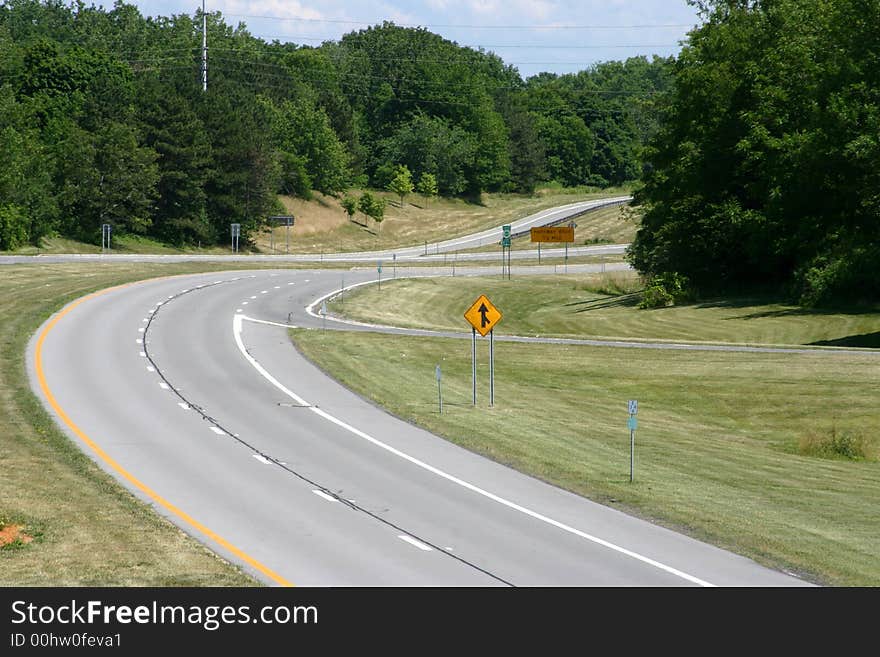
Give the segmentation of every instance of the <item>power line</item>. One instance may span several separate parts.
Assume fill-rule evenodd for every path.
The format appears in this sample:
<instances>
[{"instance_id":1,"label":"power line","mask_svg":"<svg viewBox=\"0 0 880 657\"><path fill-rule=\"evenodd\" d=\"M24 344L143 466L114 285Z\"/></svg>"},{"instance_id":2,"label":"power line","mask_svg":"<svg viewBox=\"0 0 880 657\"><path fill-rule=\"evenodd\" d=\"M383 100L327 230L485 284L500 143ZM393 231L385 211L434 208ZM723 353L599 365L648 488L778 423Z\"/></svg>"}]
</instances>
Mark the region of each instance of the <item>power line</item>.
<instances>
[{"instance_id":1,"label":"power line","mask_svg":"<svg viewBox=\"0 0 880 657\"><path fill-rule=\"evenodd\" d=\"M693 28L695 24L640 24L618 25L566 25L562 24L550 25L546 24L516 25L460 24L426 23L422 24L396 23L392 24L398 27L415 28L473 29L536 30L578 30L601 29L650 29ZM379 21L363 21L336 19L321 19L264 15L252 15L228 13L224 16L240 18L263 19L282 21L293 21L309 23L318 23L373 26L383 24Z\"/></svg>"}]
</instances>

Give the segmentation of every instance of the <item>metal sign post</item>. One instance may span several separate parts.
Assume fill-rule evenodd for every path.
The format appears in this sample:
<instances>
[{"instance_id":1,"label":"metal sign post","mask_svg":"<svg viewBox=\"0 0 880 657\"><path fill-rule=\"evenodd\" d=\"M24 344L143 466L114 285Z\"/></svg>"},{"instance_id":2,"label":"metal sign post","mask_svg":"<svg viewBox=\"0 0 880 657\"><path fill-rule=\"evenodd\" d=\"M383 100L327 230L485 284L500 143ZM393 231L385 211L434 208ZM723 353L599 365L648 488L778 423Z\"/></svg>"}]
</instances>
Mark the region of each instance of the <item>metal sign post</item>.
<instances>
[{"instance_id":1,"label":"metal sign post","mask_svg":"<svg viewBox=\"0 0 880 657\"><path fill-rule=\"evenodd\" d=\"M392 253L393 263L393 276L396 280L396 262L397 256L395 252L393 255Z\"/></svg>"},{"instance_id":2,"label":"metal sign post","mask_svg":"<svg viewBox=\"0 0 880 657\"><path fill-rule=\"evenodd\" d=\"M322 302L320 313L322 317L322 328L326 330L326 319L327 311L326 300Z\"/></svg>"},{"instance_id":3,"label":"metal sign post","mask_svg":"<svg viewBox=\"0 0 880 657\"><path fill-rule=\"evenodd\" d=\"M501 313L484 294L477 299L463 315L472 327L472 369L473 391L473 405L476 406L477 391L476 376L476 335L478 331L483 338L488 334L490 339L489 367L490 371L490 405L494 405L494 336L493 331L494 327L502 317Z\"/></svg>"},{"instance_id":4,"label":"metal sign post","mask_svg":"<svg viewBox=\"0 0 880 657\"><path fill-rule=\"evenodd\" d=\"M634 436L637 425L637 420L636 416L638 411L638 400L628 400L628 406L629 416L628 425L630 432L630 445L631 449L630 468L630 483L632 483L634 479Z\"/></svg>"},{"instance_id":5,"label":"metal sign post","mask_svg":"<svg viewBox=\"0 0 880 657\"><path fill-rule=\"evenodd\" d=\"M439 363L435 368L435 373L438 389L438 412L442 415L442 401L441 378L441 369Z\"/></svg>"},{"instance_id":6,"label":"metal sign post","mask_svg":"<svg viewBox=\"0 0 880 657\"><path fill-rule=\"evenodd\" d=\"M106 223L102 225L102 252L110 250L111 242L111 238L112 226Z\"/></svg>"},{"instance_id":7,"label":"metal sign post","mask_svg":"<svg viewBox=\"0 0 880 657\"><path fill-rule=\"evenodd\" d=\"M473 398L473 405L476 406L477 400L476 366L476 329L472 327L472 376Z\"/></svg>"},{"instance_id":8,"label":"metal sign post","mask_svg":"<svg viewBox=\"0 0 880 657\"><path fill-rule=\"evenodd\" d=\"M230 223L231 231L231 247L232 253L237 253L239 249L240 228L241 224L239 223Z\"/></svg>"},{"instance_id":9,"label":"metal sign post","mask_svg":"<svg viewBox=\"0 0 880 657\"><path fill-rule=\"evenodd\" d=\"M378 285L380 291L381 289L381 279L382 267L382 263L383 262L379 261L377 266L378 278Z\"/></svg>"},{"instance_id":10,"label":"metal sign post","mask_svg":"<svg viewBox=\"0 0 880 657\"><path fill-rule=\"evenodd\" d=\"M282 225L286 226L286 253L289 254L290 234L290 227L295 224L295 217L291 215L275 215L267 217L270 224L270 247L273 253L276 253L274 227L276 225Z\"/></svg>"},{"instance_id":11,"label":"metal sign post","mask_svg":"<svg viewBox=\"0 0 880 657\"><path fill-rule=\"evenodd\" d=\"M494 330L489 332L489 371L490 375L489 384L489 392L490 398L489 405L494 407Z\"/></svg>"},{"instance_id":12,"label":"metal sign post","mask_svg":"<svg viewBox=\"0 0 880 657\"><path fill-rule=\"evenodd\" d=\"M507 273L508 281L510 278L510 261L511 239L511 225L502 225L502 279L504 276L504 271L505 249L507 254Z\"/></svg>"}]
</instances>

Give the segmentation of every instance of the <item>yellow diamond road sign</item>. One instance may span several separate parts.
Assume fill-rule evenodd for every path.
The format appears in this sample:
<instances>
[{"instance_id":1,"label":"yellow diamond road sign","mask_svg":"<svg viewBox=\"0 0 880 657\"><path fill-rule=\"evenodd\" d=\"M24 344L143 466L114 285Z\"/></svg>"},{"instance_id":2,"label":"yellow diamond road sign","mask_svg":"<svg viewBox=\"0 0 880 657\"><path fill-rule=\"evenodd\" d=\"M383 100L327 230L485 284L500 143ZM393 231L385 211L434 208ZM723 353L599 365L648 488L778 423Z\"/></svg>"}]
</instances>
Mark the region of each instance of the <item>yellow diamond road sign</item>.
<instances>
[{"instance_id":1,"label":"yellow diamond road sign","mask_svg":"<svg viewBox=\"0 0 880 657\"><path fill-rule=\"evenodd\" d=\"M490 332L502 317L502 313L493 305L485 295L481 295L464 314L465 318L480 335L484 337Z\"/></svg>"}]
</instances>

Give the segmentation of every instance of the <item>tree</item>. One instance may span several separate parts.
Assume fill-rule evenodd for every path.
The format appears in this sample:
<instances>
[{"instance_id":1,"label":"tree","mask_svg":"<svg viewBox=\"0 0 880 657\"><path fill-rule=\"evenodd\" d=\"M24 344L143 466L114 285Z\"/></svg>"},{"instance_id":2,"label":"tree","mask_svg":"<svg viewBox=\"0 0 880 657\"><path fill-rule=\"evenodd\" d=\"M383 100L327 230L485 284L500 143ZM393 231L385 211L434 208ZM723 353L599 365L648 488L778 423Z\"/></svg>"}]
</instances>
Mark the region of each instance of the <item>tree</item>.
<instances>
[{"instance_id":1,"label":"tree","mask_svg":"<svg viewBox=\"0 0 880 657\"><path fill-rule=\"evenodd\" d=\"M394 176L389 183L387 189L392 192L398 195L400 199L400 206L402 209L405 196L413 191L413 187L412 174L406 165L398 165L395 170Z\"/></svg>"},{"instance_id":2,"label":"tree","mask_svg":"<svg viewBox=\"0 0 880 657\"><path fill-rule=\"evenodd\" d=\"M796 293L804 303L880 298L880 213L878 163L880 159L880 66L880 36L875 28L880 18L880 3L843 0L778 0L771 2L716 0L699 4L706 21L692 33L674 68L674 89L661 109L662 125L649 144L642 188L636 195L646 212L629 254L639 272L654 275L680 271L702 292L734 292L755 287Z\"/></svg>"},{"instance_id":3,"label":"tree","mask_svg":"<svg viewBox=\"0 0 880 657\"><path fill-rule=\"evenodd\" d=\"M425 172L420 177L415 190L425 198L426 207L430 197L438 195L438 188L436 178L433 174Z\"/></svg>"},{"instance_id":4,"label":"tree","mask_svg":"<svg viewBox=\"0 0 880 657\"><path fill-rule=\"evenodd\" d=\"M378 231L384 218L384 212L387 200L376 197L371 192L365 192L361 197L358 203L359 210L368 217L372 218L376 222Z\"/></svg>"},{"instance_id":5,"label":"tree","mask_svg":"<svg viewBox=\"0 0 880 657\"><path fill-rule=\"evenodd\" d=\"M348 215L350 221L353 221L354 216L358 210L358 200L353 197L347 196L340 201L341 205Z\"/></svg>"}]
</instances>

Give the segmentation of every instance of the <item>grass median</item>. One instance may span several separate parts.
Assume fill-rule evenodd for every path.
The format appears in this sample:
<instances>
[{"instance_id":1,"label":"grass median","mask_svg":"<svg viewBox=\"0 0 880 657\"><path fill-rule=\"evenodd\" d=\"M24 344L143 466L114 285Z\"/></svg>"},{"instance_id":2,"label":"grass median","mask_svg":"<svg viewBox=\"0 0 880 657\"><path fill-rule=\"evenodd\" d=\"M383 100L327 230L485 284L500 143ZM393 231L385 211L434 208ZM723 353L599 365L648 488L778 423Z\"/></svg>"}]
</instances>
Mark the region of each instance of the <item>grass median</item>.
<instances>
[{"instance_id":1,"label":"grass median","mask_svg":"<svg viewBox=\"0 0 880 657\"><path fill-rule=\"evenodd\" d=\"M861 309L845 311L811 310L763 298L717 299L693 304L648 310L638 309L642 284L635 272L618 271L605 274L580 274L512 277L509 281L496 276L397 279L383 282L381 291L376 285L363 287L331 302L327 310L364 322L430 329L465 331L463 313L480 294L486 294L503 315L495 334L670 341L681 341L798 346L880 347L880 309ZM401 300L405 300L406 312L400 313Z\"/></svg>"},{"instance_id":2,"label":"grass median","mask_svg":"<svg viewBox=\"0 0 880 657\"><path fill-rule=\"evenodd\" d=\"M875 541L880 532L880 468L877 439L880 421L876 406L880 360L869 353L786 353L697 352L496 342L496 406L488 408L486 340L480 340L478 407L471 407L470 340L416 338L336 331L294 331L295 342L305 354L352 389L405 418L474 451L575 492L678 529L773 566L831 585L880 585L880 560ZM880 319L871 313L804 316L746 302L732 306L680 309L688 314L673 320L625 305L614 325L647 339L651 330L672 339L687 325L693 336L722 341L811 341L852 331L872 331ZM424 300L405 280L383 288L384 304L399 307L406 299L409 317L425 318L415 323L462 327L460 315L486 280L421 281ZM572 332L569 323L553 323L564 304L551 311L535 291L507 297L501 288L492 288L490 298L503 312L508 332L545 325L561 333ZM356 316L388 319L371 289L345 299L345 312ZM626 426L626 400L640 400L634 484L629 482L629 436ZM745 307L773 326L742 333L751 320L727 318ZM444 407L439 415L434 366L442 367ZM566 278L566 297L578 283Z\"/></svg>"}]
</instances>

